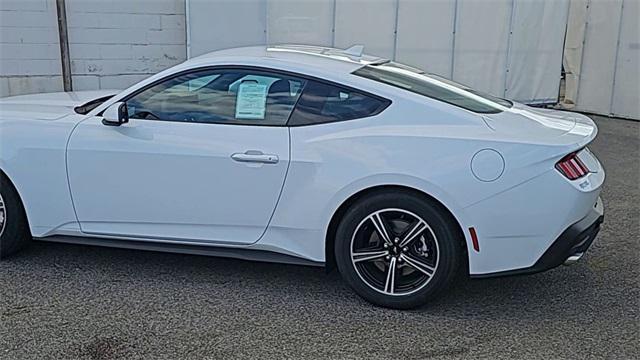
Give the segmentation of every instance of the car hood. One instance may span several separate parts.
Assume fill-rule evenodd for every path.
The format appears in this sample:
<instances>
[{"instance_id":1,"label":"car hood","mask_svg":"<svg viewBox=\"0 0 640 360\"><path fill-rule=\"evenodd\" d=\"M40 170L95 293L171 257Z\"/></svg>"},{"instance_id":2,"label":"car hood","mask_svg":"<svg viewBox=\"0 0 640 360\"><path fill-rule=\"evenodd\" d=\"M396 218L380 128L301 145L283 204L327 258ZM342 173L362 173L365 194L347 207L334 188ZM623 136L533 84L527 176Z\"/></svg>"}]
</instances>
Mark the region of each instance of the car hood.
<instances>
[{"instance_id":1,"label":"car hood","mask_svg":"<svg viewBox=\"0 0 640 360\"><path fill-rule=\"evenodd\" d=\"M552 145L567 145L584 146L596 136L597 128L594 122L586 116L581 114L556 110L535 108L516 103L512 108L497 114L488 114L483 117L487 126L498 133L502 137L507 137L515 141L547 144Z\"/></svg>"},{"instance_id":2,"label":"car hood","mask_svg":"<svg viewBox=\"0 0 640 360\"><path fill-rule=\"evenodd\" d=\"M15 96L0 99L0 119L21 119L44 120L55 120L74 113L74 108L95 100L117 94L119 90L97 90L93 91L64 92L35 94Z\"/></svg>"}]
</instances>

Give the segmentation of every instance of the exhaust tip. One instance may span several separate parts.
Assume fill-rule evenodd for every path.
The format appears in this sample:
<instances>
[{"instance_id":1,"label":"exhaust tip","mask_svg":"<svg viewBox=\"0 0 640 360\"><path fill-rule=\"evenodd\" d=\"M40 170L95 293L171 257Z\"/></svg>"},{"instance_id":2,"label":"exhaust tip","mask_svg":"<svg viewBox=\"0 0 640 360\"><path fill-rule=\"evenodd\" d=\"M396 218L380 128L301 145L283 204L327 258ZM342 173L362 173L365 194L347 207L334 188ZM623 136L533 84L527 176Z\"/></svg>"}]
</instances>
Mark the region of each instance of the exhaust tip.
<instances>
[{"instance_id":1,"label":"exhaust tip","mask_svg":"<svg viewBox=\"0 0 640 360\"><path fill-rule=\"evenodd\" d=\"M564 265L571 265L575 263L579 260L580 260L584 253L580 252L581 253L577 253L570 256L565 260Z\"/></svg>"}]
</instances>

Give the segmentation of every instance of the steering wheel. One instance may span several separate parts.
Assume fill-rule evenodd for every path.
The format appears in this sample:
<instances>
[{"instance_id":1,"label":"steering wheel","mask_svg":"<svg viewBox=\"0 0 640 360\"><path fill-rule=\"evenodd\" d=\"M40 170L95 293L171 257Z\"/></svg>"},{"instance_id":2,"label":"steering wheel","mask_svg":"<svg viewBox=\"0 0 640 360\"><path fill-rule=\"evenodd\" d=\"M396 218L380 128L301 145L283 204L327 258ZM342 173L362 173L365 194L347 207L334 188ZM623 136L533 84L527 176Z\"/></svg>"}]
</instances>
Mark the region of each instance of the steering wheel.
<instances>
[{"instance_id":1,"label":"steering wheel","mask_svg":"<svg viewBox=\"0 0 640 360\"><path fill-rule=\"evenodd\" d=\"M140 111L136 111L131 117L134 118L138 118L154 120L160 120L160 118L151 112L149 111L144 110Z\"/></svg>"}]
</instances>

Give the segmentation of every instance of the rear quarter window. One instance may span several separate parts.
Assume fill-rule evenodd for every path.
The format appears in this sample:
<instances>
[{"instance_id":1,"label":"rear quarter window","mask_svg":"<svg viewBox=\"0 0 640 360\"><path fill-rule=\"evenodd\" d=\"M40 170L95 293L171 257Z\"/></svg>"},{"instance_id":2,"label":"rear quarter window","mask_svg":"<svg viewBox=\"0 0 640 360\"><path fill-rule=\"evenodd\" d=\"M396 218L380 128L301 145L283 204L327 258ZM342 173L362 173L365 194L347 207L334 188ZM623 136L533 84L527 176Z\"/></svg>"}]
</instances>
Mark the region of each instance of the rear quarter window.
<instances>
[{"instance_id":1,"label":"rear quarter window","mask_svg":"<svg viewBox=\"0 0 640 360\"><path fill-rule=\"evenodd\" d=\"M377 115L389 106L391 101L359 91L338 86L314 81L309 81L306 85L288 123L291 126L310 125L357 119Z\"/></svg>"},{"instance_id":2,"label":"rear quarter window","mask_svg":"<svg viewBox=\"0 0 640 360\"><path fill-rule=\"evenodd\" d=\"M434 75L425 73L412 68L393 63L378 65L368 65L357 70L352 74L382 83L456 106L477 113L499 113L512 106L510 101L492 96Z\"/></svg>"}]
</instances>

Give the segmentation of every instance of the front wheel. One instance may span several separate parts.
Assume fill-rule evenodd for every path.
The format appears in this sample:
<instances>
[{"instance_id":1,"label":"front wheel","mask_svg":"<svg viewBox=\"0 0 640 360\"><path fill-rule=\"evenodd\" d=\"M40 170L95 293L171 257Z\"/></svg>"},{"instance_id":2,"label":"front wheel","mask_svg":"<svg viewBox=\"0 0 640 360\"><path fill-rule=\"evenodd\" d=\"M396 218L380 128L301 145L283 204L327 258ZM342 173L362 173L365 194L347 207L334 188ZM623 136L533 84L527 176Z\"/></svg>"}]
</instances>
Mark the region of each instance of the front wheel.
<instances>
[{"instance_id":1,"label":"front wheel","mask_svg":"<svg viewBox=\"0 0 640 360\"><path fill-rule=\"evenodd\" d=\"M29 243L31 237L25 213L24 208L16 190L8 179L0 172L0 259L3 259L17 252Z\"/></svg>"},{"instance_id":2,"label":"front wheel","mask_svg":"<svg viewBox=\"0 0 640 360\"><path fill-rule=\"evenodd\" d=\"M376 305L393 308L406 309L422 305L433 298L451 283L459 267L461 255L460 236L457 226L440 205L414 194L400 191L392 191L368 196L352 206L346 213L337 230L335 252L338 269L353 289L366 300Z\"/></svg>"}]
</instances>

